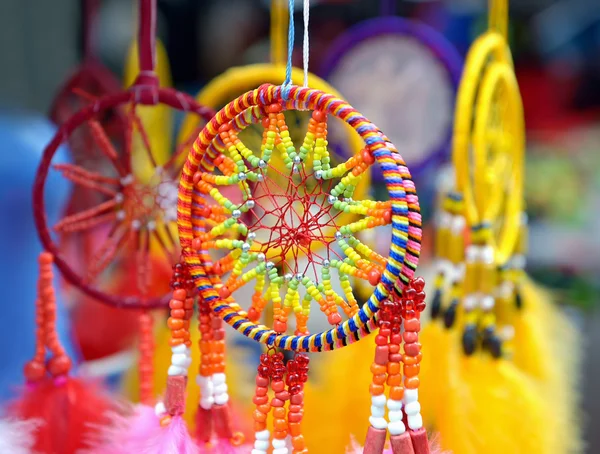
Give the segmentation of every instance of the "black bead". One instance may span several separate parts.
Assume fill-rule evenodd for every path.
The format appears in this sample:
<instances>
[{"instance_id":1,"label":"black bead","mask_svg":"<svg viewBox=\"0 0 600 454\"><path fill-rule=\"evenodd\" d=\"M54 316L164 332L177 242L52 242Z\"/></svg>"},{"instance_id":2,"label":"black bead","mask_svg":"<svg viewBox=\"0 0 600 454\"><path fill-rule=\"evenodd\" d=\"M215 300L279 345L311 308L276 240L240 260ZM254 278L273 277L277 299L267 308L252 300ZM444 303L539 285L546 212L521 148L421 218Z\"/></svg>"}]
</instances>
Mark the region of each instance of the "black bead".
<instances>
[{"instance_id":1,"label":"black bead","mask_svg":"<svg viewBox=\"0 0 600 454\"><path fill-rule=\"evenodd\" d=\"M441 292L439 289L435 291L431 305L431 318L434 319L438 317L440 315L442 302L442 297Z\"/></svg>"},{"instance_id":2,"label":"black bead","mask_svg":"<svg viewBox=\"0 0 600 454\"><path fill-rule=\"evenodd\" d=\"M464 330L462 338L462 344L464 353L469 356L473 354L476 348L477 340L477 329L476 325L467 325Z\"/></svg>"},{"instance_id":3,"label":"black bead","mask_svg":"<svg viewBox=\"0 0 600 454\"><path fill-rule=\"evenodd\" d=\"M494 334L493 334L488 341L488 348L493 357L497 359L501 357L502 355L502 341L498 335Z\"/></svg>"},{"instance_id":4,"label":"black bead","mask_svg":"<svg viewBox=\"0 0 600 454\"><path fill-rule=\"evenodd\" d=\"M518 309L522 309L523 305L523 301L521 293L519 289L517 289L515 295L515 304L517 308Z\"/></svg>"},{"instance_id":5,"label":"black bead","mask_svg":"<svg viewBox=\"0 0 600 454\"><path fill-rule=\"evenodd\" d=\"M444 324L446 328L451 328L455 322L458 303L458 299L453 299L450 305L447 309L444 314Z\"/></svg>"}]
</instances>

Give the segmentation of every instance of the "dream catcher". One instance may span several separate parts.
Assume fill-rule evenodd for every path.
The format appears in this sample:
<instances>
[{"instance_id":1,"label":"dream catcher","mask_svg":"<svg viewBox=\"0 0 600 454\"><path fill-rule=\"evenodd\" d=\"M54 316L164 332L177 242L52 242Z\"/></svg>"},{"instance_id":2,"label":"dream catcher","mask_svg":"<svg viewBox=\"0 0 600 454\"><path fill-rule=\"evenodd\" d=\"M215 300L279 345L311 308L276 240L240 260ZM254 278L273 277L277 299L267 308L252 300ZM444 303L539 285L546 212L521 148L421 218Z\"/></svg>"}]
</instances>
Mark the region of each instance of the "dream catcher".
<instances>
[{"instance_id":1,"label":"dream catcher","mask_svg":"<svg viewBox=\"0 0 600 454\"><path fill-rule=\"evenodd\" d=\"M448 154L450 144L454 99L462 67L461 58L449 42L436 31L423 24L395 16L395 1L381 0L381 17L359 23L334 41L320 73L381 127L390 132L390 137L417 177L428 167L435 163L439 165ZM335 145L343 145L345 138L339 135L339 129L331 127L330 141ZM379 182L383 181L381 173L372 175Z\"/></svg>"},{"instance_id":2,"label":"dream catcher","mask_svg":"<svg viewBox=\"0 0 600 454\"><path fill-rule=\"evenodd\" d=\"M557 338L575 340L572 329L550 304L529 294L528 301L523 298L523 289L531 285L524 278L524 255L526 251L526 225L523 203L523 157L525 145L522 104L506 36L508 12L506 2L498 1L491 4L489 31L476 40L469 52L458 94L453 147L455 187L443 200L438 218L436 244L438 274L431 304L432 323L425 327L423 337L433 349L423 363L423 387L429 391L422 402L425 418L440 434L443 447L459 452L571 452L578 447L579 436L564 436L559 428L577 429L574 421L575 405L569 387L575 383L568 354L556 356L563 347L557 343ZM549 408L545 398L548 394L559 396ZM529 421L528 429L523 430L522 420Z\"/></svg>"},{"instance_id":3,"label":"dream catcher","mask_svg":"<svg viewBox=\"0 0 600 454\"><path fill-rule=\"evenodd\" d=\"M152 376L153 336L150 309L168 306L167 288L150 289L150 283L160 275L151 257L159 253L164 257L161 266L169 266L176 262L180 254L175 227L176 213L174 207L182 161L178 160L185 146L180 147L167 160L160 162L147 140L147 134L136 113L139 106L163 105L208 119L213 112L200 106L191 98L174 90L159 87L154 69L155 1L140 0L139 50L140 72L133 86L127 90L95 100L68 119L60 128L44 152L34 187L34 211L35 221L43 246L53 257L53 261L66 280L89 296L114 307L140 310L140 395L142 403L153 403ZM44 200L46 179L51 171L58 172L75 184L77 189L82 188L94 191L100 201L75 213L66 215L53 226L47 225ZM87 168L79 164L53 164L53 158L60 145L71 137L80 128L88 128L92 124L94 139L106 163L105 167ZM52 231L62 235L94 235L103 239L83 267L73 262L63 253ZM99 121L105 113L115 109L122 109L126 114L128 122L127 139L120 154ZM132 150L133 127L141 137L146 157L155 171L147 178L138 174ZM128 287L117 292L113 287L114 277L124 274L130 278ZM85 398L67 401L74 406L85 402ZM56 418L49 427L62 424L62 419ZM79 431L71 430L69 436L80 437ZM42 405L38 410L43 413L46 407ZM61 429L55 427L57 434L63 433Z\"/></svg>"},{"instance_id":4,"label":"dream catcher","mask_svg":"<svg viewBox=\"0 0 600 454\"><path fill-rule=\"evenodd\" d=\"M195 98L200 104L217 109L223 107L232 99L265 82L276 84L281 84L286 78L285 54L288 34L286 21L288 10L286 2L276 0L271 3L271 63L252 65L231 69L207 84ZM274 152L270 162L273 169L268 182L247 181L256 197L260 197L263 208L270 212L263 222L273 222L277 215L276 206L269 193L283 194L288 182L287 174L294 164L290 158ZM328 144L326 135L320 143L328 152L323 158L325 163L332 168L348 160L346 156L358 154L363 147L362 142L349 125L333 117L328 125L338 124L345 139L345 154L340 154ZM318 123L309 112L290 109L282 112L293 144L302 144L308 127L316 128ZM252 370L256 368L255 359L261 354L255 343L233 338L236 347L227 356L229 367ZM262 146L266 121L263 117L263 123L250 123L236 135L249 149L258 150ZM167 347L168 331L158 335L165 340L157 349L156 364L166 364L156 376L159 383L164 383L165 373L172 353ZM240 405L252 399L253 387L232 381L229 385L235 401ZM180 144L198 129L198 119L191 115L184 117L179 138ZM354 198L366 198L370 183L370 172L365 172L354 189ZM200 397L196 388L189 390L186 414L190 423L196 411L196 403ZM313 87L340 97L337 91L324 81L316 76L307 73ZM222 192L233 202L242 203L242 194L232 186L225 186ZM348 211L339 214L336 220L340 225L359 219L355 213ZM305 253L298 258L301 267L321 268L320 261L311 264ZM253 292L249 285L238 290L239 299L251 299ZM324 319L316 320L308 320L310 330L322 330ZM324 245L318 241L311 241L311 249L321 256ZM291 68L291 75L299 80L305 77L301 68ZM360 279L350 276L343 285L358 285ZM193 352L193 367L200 367L199 352ZM242 212L242 222L254 222L251 214ZM333 287L339 292L344 292L340 282L332 282ZM309 179L305 182L310 191L315 183L315 179ZM366 291L360 303L369 296ZM192 330L192 340L198 331ZM135 386L136 380L129 380ZM269 312L265 317L272 317Z\"/></svg>"},{"instance_id":5,"label":"dream catcher","mask_svg":"<svg viewBox=\"0 0 600 454\"><path fill-rule=\"evenodd\" d=\"M268 351L261 356L256 378L253 453L266 453L271 445L275 454L288 453L288 436L294 453L308 451L301 427L309 359L304 352L319 352L345 347L380 327L374 365L377 369L371 391L374 406L364 452L382 453L389 427L394 452L430 452L419 411L418 395L420 351L418 317L424 306L423 281L412 279L418 259L421 233L418 200L408 170L398 152L380 131L344 101L322 91L291 85L291 42L284 85L266 84L243 95L226 105L202 131L188 157L181 179L178 207L179 234L184 258L177 287L173 294L170 323L173 355L167 385L164 422L168 425L181 422L189 357L189 321L190 277L199 293L201 342L202 363L198 380L213 414L216 432L223 438L234 435L225 422L227 396L222 353L222 320L247 337L266 345ZM325 144L327 115L338 117L353 128L367 146L347 161L332 167ZM384 171L390 200L382 202L359 198L354 193L359 181L376 161ZM388 260L378 255L356 238L357 232L385 224L392 224L392 244ZM285 110L308 110L313 112L302 145L293 145L284 114ZM244 129L259 122L265 127L260 150L250 150L239 137ZM352 277L365 280L375 288L365 306L359 307L348 280ZM318 307L331 328L312 335L308 329L309 314ZM255 288L250 306L241 308L236 293L248 284ZM238 203L223 194L228 187L240 193ZM271 327L260 322L266 311L273 312ZM271 162L277 153L287 165L283 170ZM354 220L346 224L341 222L341 213L355 214ZM291 351L295 354L286 364L279 349ZM340 280L342 292L333 291L332 281ZM384 418L386 402L390 409L390 425ZM386 380L391 389L389 400L384 393ZM307 256L309 265L300 265L299 257ZM272 415L272 439L267 423ZM406 331L404 339L400 333L402 323ZM312 248L313 243L322 243L322 248ZM408 430L403 421L406 414Z\"/></svg>"}]
</instances>

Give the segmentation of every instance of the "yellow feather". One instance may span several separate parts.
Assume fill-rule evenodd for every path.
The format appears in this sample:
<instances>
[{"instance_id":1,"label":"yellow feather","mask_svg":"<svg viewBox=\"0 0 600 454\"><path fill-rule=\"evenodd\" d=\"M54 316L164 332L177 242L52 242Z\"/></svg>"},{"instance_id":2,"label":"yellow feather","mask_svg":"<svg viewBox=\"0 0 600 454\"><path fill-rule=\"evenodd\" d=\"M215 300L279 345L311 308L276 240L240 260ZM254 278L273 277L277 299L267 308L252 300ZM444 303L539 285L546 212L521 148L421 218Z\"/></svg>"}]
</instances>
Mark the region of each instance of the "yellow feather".
<instances>
[{"instance_id":1,"label":"yellow feather","mask_svg":"<svg viewBox=\"0 0 600 454\"><path fill-rule=\"evenodd\" d=\"M532 281L527 279L522 286L522 296L523 306L520 311L515 311L513 322L515 332L513 360L519 368L538 380L540 386L552 402L557 428L548 431L555 434L555 453L570 453L582 451L578 410L579 399L578 392L581 344L578 332L571 322L553 302L549 294L535 285Z\"/></svg>"}]
</instances>

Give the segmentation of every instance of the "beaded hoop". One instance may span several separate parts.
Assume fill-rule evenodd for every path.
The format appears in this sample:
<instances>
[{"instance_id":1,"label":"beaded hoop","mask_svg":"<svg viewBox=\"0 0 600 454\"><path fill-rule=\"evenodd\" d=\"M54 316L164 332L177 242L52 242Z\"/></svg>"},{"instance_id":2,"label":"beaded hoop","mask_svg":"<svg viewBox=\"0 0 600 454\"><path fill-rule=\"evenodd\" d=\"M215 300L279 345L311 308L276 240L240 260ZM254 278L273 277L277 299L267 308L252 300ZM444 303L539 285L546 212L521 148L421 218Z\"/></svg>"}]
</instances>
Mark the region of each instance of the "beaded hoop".
<instances>
[{"instance_id":1,"label":"beaded hoop","mask_svg":"<svg viewBox=\"0 0 600 454\"><path fill-rule=\"evenodd\" d=\"M388 295L394 285L400 284L399 290L411 280L418 262L421 236L421 221L418 199L409 171L393 146L377 128L347 103L329 94L313 89L290 86L284 88L267 84L241 96L224 107L205 127L196 141L184 167L180 184L178 208L178 221L180 240L183 254L201 297L210 304L216 314L242 334L259 342L289 350L300 351L318 351L335 349L357 341L369 333L375 326L374 319L381 303ZM212 171L215 157L220 153L211 145L218 136L220 128L238 130L266 115L265 109L273 103L282 103L284 107L303 110L314 109L336 116L354 128L368 146L364 153L353 159L355 163L364 157L372 162L377 161L382 167L391 200L389 204L393 231L389 258L372 295L364 306L349 319L326 331L310 335L287 335L251 321L238 305L227 302L228 295L219 296L220 277L210 273L209 255L203 249L199 254L194 248L195 233L204 233L195 231L193 219L198 213L193 214L193 197L201 194L193 189L198 181L195 177L197 172Z\"/></svg>"}]
</instances>

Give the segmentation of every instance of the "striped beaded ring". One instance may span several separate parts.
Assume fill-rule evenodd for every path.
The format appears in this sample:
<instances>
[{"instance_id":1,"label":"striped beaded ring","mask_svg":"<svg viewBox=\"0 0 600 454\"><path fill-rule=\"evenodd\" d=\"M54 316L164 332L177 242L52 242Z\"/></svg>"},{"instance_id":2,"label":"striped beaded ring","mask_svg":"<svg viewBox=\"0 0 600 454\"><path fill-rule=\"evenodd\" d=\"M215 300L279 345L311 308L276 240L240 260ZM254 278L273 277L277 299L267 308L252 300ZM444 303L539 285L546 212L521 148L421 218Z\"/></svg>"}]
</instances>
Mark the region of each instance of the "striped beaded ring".
<instances>
[{"instance_id":1,"label":"striped beaded ring","mask_svg":"<svg viewBox=\"0 0 600 454\"><path fill-rule=\"evenodd\" d=\"M201 132L188 156L180 181L178 208L178 226L183 255L200 294L218 316L246 336L267 345L294 351L319 351L335 349L357 341L376 327L375 314L394 286L400 291L413 277L420 251L421 223L418 199L409 171L395 148L379 129L344 101L316 89L266 84L239 97L220 110ZM366 144L364 149L346 161L332 168L327 150L327 114L349 123ZM388 201L354 200L352 196L358 181L377 162L382 169L389 196ZM358 232L391 224L392 241L388 259L372 251L355 236ZM292 144L282 110L313 110L305 139L299 149ZM238 133L252 123L262 123L264 130L260 153L249 149L238 139ZM307 324L312 303L317 303L332 328L309 335ZM351 283L355 279L367 280L375 289L361 308L353 295ZM252 282L254 286L250 307L244 311L233 296ZM281 172L269 164L272 153L279 153L286 164L287 186L280 183ZM258 323L267 303L273 307L272 328ZM336 220L340 213L352 213L354 221L341 226ZM295 319L295 334L288 334L288 317ZM318 241L326 245L317 252L310 245ZM269 176L279 171L277 182ZM346 321L338 311L339 306L345 314Z\"/></svg>"}]
</instances>

